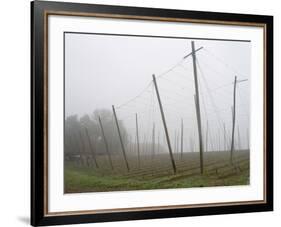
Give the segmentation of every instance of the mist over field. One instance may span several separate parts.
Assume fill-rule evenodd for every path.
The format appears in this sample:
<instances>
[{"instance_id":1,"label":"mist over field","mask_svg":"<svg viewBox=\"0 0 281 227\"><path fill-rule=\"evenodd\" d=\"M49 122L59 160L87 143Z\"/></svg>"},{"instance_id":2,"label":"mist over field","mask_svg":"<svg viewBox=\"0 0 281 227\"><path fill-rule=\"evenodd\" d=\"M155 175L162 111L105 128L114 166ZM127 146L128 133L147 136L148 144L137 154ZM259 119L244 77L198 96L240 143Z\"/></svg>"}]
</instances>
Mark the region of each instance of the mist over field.
<instances>
[{"instance_id":1,"label":"mist over field","mask_svg":"<svg viewBox=\"0 0 281 227\"><path fill-rule=\"evenodd\" d=\"M170 68L191 52L191 40L182 39L114 36L75 34L66 34L65 41L66 46L65 87L65 116L76 115L80 118L87 114L91 116L96 109L106 109L112 112L112 104L116 107L118 118L122 122L133 139L135 135L135 113L138 113L140 132L140 137L151 137L153 124L155 122L155 130L163 137L163 126L156 96L152 82L152 74L159 75ZM249 42L195 40L196 48L203 47L197 54L199 88L203 131L207 130L207 120L210 134L220 138L210 138L216 143L223 143L223 123L228 137L230 136L232 121L233 89L234 75L239 80L247 79L249 81L237 85L236 121L237 131L239 126L240 143L243 148L247 147L250 106L250 50L251 46ZM197 126L196 113L194 101L194 80L191 55L178 66L157 81L171 139L174 139L175 135L180 129L182 118L184 122L185 141L189 142L191 137L196 146ZM124 105L143 91L151 83L149 88L136 99Z\"/></svg>"}]
</instances>

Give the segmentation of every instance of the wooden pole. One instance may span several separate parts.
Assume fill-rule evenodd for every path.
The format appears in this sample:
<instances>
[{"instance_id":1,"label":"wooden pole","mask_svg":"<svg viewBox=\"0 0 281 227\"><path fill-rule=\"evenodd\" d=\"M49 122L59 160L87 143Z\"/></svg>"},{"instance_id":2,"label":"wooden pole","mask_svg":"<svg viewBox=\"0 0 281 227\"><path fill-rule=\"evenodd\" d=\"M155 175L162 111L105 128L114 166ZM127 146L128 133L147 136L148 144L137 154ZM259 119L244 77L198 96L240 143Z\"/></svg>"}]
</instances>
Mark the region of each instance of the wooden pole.
<instances>
[{"instance_id":1,"label":"wooden pole","mask_svg":"<svg viewBox=\"0 0 281 227\"><path fill-rule=\"evenodd\" d=\"M152 159L154 159L155 155L155 123L153 123L152 136Z\"/></svg>"},{"instance_id":2,"label":"wooden pole","mask_svg":"<svg viewBox=\"0 0 281 227\"><path fill-rule=\"evenodd\" d=\"M211 143L212 151L215 151L216 147L215 144L216 140L215 142L216 138L214 134L212 137L212 133L209 133L209 135Z\"/></svg>"},{"instance_id":3,"label":"wooden pole","mask_svg":"<svg viewBox=\"0 0 281 227\"><path fill-rule=\"evenodd\" d=\"M102 135L105 146L109 161L111 168L112 170L113 168L113 166L111 156L110 154L108 145L106 137L104 131L102 122L100 116L99 118L99 122L102 133Z\"/></svg>"},{"instance_id":4,"label":"wooden pole","mask_svg":"<svg viewBox=\"0 0 281 227\"><path fill-rule=\"evenodd\" d=\"M181 159L183 159L183 119L181 119Z\"/></svg>"},{"instance_id":5,"label":"wooden pole","mask_svg":"<svg viewBox=\"0 0 281 227\"><path fill-rule=\"evenodd\" d=\"M232 119L232 133L231 142L230 159L230 163L233 164L233 157L234 145L235 125L236 109L236 87L237 81L237 77L236 75L234 81L233 98L233 102Z\"/></svg>"},{"instance_id":6,"label":"wooden pole","mask_svg":"<svg viewBox=\"0 0 281 227\"><path fill-rule=\"evenodd\" d=\"M226 136L225 123L223 123L224 135L224 151L228 150L227 149L226 140Z\"/></svg>"},{"instance_id":7,"label":"wooden pole","mask_svg":"<svg viewBox=\"0 0 281 227\"><path fill-rule=\"evenodd\" d=\"M207 153L208 149L208 121L207 119L206 130L206 139L205 144L206 142L205 146L205 150Z\"/></svg>"},{"instance_id":8,"label":"wooden pole","mask_svg":"<svg viewBox=\"0 0 281 227\"><path fill-rule=\"evenodd\" d=\"M136 124L136 134L137 144L137 148L138 162L138 167L140 167L140 153L139 138L138 123L138 117L137 112L135 116Z\"/></svg>"},{"instance_id":9,"label":"wooden pole","mask_svg":"<svg viewBox=\"0 0 281 227\"><path fill-rule=\"evenodd\" d=\"M238 136L237 134L238 138L238 147L240 151L241 149L241 142L240 137L239 124L237 127L237 132Z\"/></svg>"},{"instance_id":10,"label":"wooden pole","mask_svg":"<svg viewBox=\"0 0 281 227\"><path fill-rule=\"evenodd\" d=\"M176 143L176 153L179 153L179 130L177 130L176 136L177 134L176 139L177 142Z\"/></svg>"},{"instance_id":11,"label":"wooden pole","mask_svg":"<svg viewBox=\"0 0 281 227\"><path fill-rule=\"evenodd\" d=\"M130 133L128 137L129 137L128 148L129 146L128 150L129 148L129 153L133 154L133 145L132 136Z\"/></svg>"},{"instance_id":12,"label":"wooden pole","mask_svg":"<svg viewBox=\"0 0 281 227\"><path fill-rule=\"evenodd\" d=\"M174 173L176 173L177 170L176 167L172 151L172 149L171 145L168 131L167 127L164 113L162 105L158 88L155 76L154 74L152 75L155 89L157 96L158 101L160 110L163 123L164 127L164 129L168 146L170 157Z\"/></svg>"},{"instance_id":13,"label":"wooden pole","mask_svg":"<svg viewBox=\"0 0 281 227\"><path fill-rule=\"evenodd\" d=\"M135 135L133 147L133 153L136 153L137 155L137 136Z\"/></svg>"},{"instance_id":14,"label":"wooden pole","mask_svg":"<svg viewBox=\"0 0 281 227\"><path fill-rule=\"evenodd\" d=\"M114 105L112 105L112 108L114 116L117 129L121 145L122 151L126 166L128 171L130 171L130 170L126 154L125 149L122 138L121 133L119 126L117 117Z\"/></svg>"},{"instance_id":15,"label":"wooden pole","mask_svg":"<svg viewBox=\"0 0 281 227\"><path fill-rule=\"evenodd\" d=\"M92 146L92 142L91 142L87 127L85 127L85 130L87 137L90 149L91 150L94 161L97 168L99 168L99 166L97 162L96 156L96 152L93 145Z\"/></svg>"},{"instance_id":16,"label":"wooden pole","mask_svg":"<svg viewBox=\"0 0 281 227\"><path fill-rule=\"evenodd\" d=\"M202 174L204 173L204 169L203 164L204 166L203 159L203 149L202 145L203 147L202 141L201 126L201 124L199 122L199 117L198 119L199 114L198 113L199 109L198 108L196 95L194 95L195 105L197 106L196 110L197 116L198 129L199 139L199 146L200 162L200 173Z\"/></svg>"},{"instance_id":17,"label":"wooden pole","mask_svg":"<svg viewBox=\"0 0 281 227\"><path fill-rule=\"evenodd\" d=\"M202 132L200 106L199 90L198 85L197 71L196 60L195 44L193 40L191 43L192 50L193 68L194 75L195 91L196 92L195 99L196 110L197 118L198 129L199 139L200 160L200 169L202 175L204 171L204 169L203 164L204 166L203 159L203 147Z\"/></svg>"}]
</instances>

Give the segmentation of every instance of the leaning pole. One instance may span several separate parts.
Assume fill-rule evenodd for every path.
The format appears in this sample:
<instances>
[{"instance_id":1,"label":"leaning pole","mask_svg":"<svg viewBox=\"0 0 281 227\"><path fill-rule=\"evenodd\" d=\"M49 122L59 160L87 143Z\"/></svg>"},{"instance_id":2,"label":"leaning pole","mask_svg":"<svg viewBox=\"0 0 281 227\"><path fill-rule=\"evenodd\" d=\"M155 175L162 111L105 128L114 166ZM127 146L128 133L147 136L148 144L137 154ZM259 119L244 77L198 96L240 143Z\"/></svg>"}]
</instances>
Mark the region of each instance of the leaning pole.
<instances>
[{"instance_id":1,"label":"leaning pole","mask_svg":"<svg viewBox=\"0 0 281 227\"><path fill-rule=\"evenodd\" d=\"M172 150L171 144L170 141L167 127L164 113L162 105L158 88L156 79L154 74L151 76L153 77L153 81L157 97L161 114L162 119L164 127L166 138L168 146L168 148L172 165L174 173L175 175L177 171L173 155Z\"/></svg>"}]
</instances>

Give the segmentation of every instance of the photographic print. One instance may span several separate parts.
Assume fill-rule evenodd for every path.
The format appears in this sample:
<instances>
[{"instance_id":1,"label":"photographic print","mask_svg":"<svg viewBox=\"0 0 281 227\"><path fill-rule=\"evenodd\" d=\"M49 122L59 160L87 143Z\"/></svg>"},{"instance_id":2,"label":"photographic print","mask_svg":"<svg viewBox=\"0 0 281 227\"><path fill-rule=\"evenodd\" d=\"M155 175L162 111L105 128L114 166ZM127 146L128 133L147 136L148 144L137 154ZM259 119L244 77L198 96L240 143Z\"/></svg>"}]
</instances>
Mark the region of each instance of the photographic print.
<instances>
[{"instance_id":1,"label":"photographic print","mask_svg":"<svg viewBox=\"0 0 281 227\"><path fill-rule=\"evenodd\" d=\"M201 37L186 37L150 36L69 32L64 32L64 193L100 192L184 188L249 185L251 181L250 170L250 122L251 40L208 39Z\"/></svg>"},{"instance_id":2,"label":"photographic print","mask_svg":"<svg viewBox=\"0 0 281 227\"><path fill-rule=\"evenodd\" d=\"M34 1L31 5L31 196L31 225L79 224L84 223L221 214L266 211L273 211L273 17L269 16L118 6L74 3Z\"/></svg>"}]
</instances>

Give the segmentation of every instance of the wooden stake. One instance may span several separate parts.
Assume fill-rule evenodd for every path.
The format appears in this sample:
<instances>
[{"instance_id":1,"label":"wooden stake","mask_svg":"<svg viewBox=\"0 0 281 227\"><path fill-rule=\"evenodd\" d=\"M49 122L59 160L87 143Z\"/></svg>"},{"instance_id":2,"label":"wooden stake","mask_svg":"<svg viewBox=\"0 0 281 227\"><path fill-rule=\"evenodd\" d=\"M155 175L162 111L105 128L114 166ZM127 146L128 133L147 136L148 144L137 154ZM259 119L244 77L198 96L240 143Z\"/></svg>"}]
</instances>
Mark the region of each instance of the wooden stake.
<instances>
[{"instance_id":1,"label":"wooden stake","mask_svg":"<svg viewBox=\"0 0 281 227\"><path fill-rule=\"evenodd\" d=\"M137 144L137 148L138 162L138 169L140 166L140 154L139 139L138 124L138 117L137 112L135 116L136 124L136 134Z\"/></svg>"},{"instance_id":2,"label":"wooden stake","mask_svg":"<svg viewBox=\"0 0 281 227\"><path fill-rule=\"evenodd\" d=\"M223 123L224 133L224 151L228 150L227 149L226 140L226 136L225 123Z\"/></svg>"},{"instance_id":3,"label":"wooden stake","mask_svg":"<svg viewBox=\"0 0 281 227\"><path fill-rule=\"evenodd\" d=\"M207 119L206 130L206 136L205 149L206 153L208 150L208 121Z\"/></svg>"},{"instance_id":4,"label":"wooden stake","mask_svg":"<svg viewBox=\"0 0 281 227\"><path fill-rule=\"evenodd\" d=\"M236 88L237 80L237 76L235 76L234 83L233 98L233 102L232 119L232 133L231 142L230 159L230 163L233 164L233 157L234 145L235 125L236 109Z\"/></svg>"},{"instance_id":5,"label":"wooden stake","mask_svg":"<svg viewBox=\"0 0 281 227\"><path fill-rule=\"evenodd\" d=\"M239 125L237 126L237 130L238 136L237 134L238 138L238 147L240 151L241 149L241 142L240 138Z\"/></svg>"},{"instance_id":6,"label":"wooden stake","mask_svg":"<svg viewBox=\"0 0 281 227\"><path fill-rule=\"evenodd\" d=\"M176 142L177 140L176 145L176 153L179 153L179 130L177 130L176 137Z\"/></svg>"},{"instance_id":7,"label":"wooden stake","mask_svg":"<svg viewBox=\"0 0 281 227\"><path fill-rule=\"evenodd\" d=\"M181 119L181 159L183 159L183 119Z\"/></svg>"},{"instance_id":8,"label":"wooden stake","mask_svg":"<svg viewBox=\"0 0 281 227\"><path fill-rule=\"evenodd\" d=\"M152 159L154 159L155 155L155 123L153 123L152 136Z\"/></svg>"},{"instance_id":9,"label":"wooden stake","mask_svg":"<svg viewBox=\"0 0 281 227\"><path fill-rule=\"evenodd\" d=\"M167 142L170 156L171 161L174 173L176 174L176 170L177 171L173 155L172 150L172 149L169 136L167 127L164 113L162 105L158 88L155 76L154 74L152 75L155 89L157 96L158 101L160 110L163 123L166 137Z\"/></svg>"},{"instance_id":10,"label":"wooden stake","mask_svg":"<svg viewBox=\"0 0 281 227\"><path fill-rule=\"evenodd\" d=\"M199 139L199 146L200 162L200 173L202 174L204 173L203 160L203 149L202 145L203 147L202 141L201 126L198 125L200 125L198 116L199 116L198 112L199 110L197 106L196 110L197 116L198 129ZM195 105L198 106L197 101L196 95L194 95Z\"/></svg>"},{"instance_id":11,"label":"wooden stake","mask_svg":"<svg viewBox=\"0 0 281 227\"><path fill-rule=\"evenodd\" d=\"M108 145L106 137L104 131L102 122L100 116L99 118L99 122L102 133L102 135L105 146L109 161L111 168L112 170L113 168L113 166L111 156L110 154Z\"/></svg>"},{"instance_id":12,"label":"wooden stake","mask_svg":"<svg viewBox=\"0 0 281 227\"><path fill-rule=\"evenodd\" d=\"M197 73L196 58L195 45L193 40L191 43L192 50L193 68L194 76L195 90L196 94L195 95L195 99L196 111L198 128L199 140L200 159L200 169L202 175L204 171L203 154L203 149L202 130L201 121L200 102L199 93L198 82Z\"/></svg>"},{"instance_id":13,"label":"wooden stake","mask_svg":"<svg viewBox=\"0 0 281 227\"><path fill-rule=\"evenodd\" d=\"M126 154L125 149L122 138L119 126L117 117L114 105L112 105L112 108L114 116L117 129L121 145L122 151L126 166L128 171L130 171L130 170Z\"/></svg>"}]
</instances>

